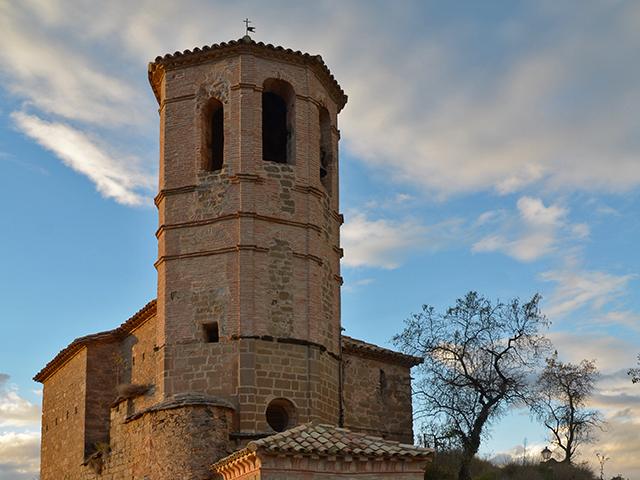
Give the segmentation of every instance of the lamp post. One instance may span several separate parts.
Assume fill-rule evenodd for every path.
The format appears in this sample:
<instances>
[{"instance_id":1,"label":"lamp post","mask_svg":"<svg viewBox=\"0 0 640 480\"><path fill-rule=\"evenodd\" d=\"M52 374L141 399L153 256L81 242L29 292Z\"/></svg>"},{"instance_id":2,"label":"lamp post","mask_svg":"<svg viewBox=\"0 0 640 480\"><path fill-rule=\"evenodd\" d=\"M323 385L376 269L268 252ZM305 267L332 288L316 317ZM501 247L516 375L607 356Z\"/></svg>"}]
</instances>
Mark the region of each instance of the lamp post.
<instances>
[{"instance_id":1,"label":"lamp post","mask_svg":"<svg viewBox=\"0 0 640 480\"><path fill-rule=\"evenodd\" d=\"M545 448L541 451L541 455L545 463L549 461L552 455L552 451L547 447L549 446L545 446Z\"/></svg>"},{"instance_id":2,"label":"lamp post","mask_svg":"<svg viewBox=\"0 0 640 480\"><path fill-rule=\"evenodd\" d=\"M600 480L604 480L604 465L609 459L610 461L610 457L606 456L606 455L596 451L596 455L600 464Z\"/></svg>"}]
</instances>

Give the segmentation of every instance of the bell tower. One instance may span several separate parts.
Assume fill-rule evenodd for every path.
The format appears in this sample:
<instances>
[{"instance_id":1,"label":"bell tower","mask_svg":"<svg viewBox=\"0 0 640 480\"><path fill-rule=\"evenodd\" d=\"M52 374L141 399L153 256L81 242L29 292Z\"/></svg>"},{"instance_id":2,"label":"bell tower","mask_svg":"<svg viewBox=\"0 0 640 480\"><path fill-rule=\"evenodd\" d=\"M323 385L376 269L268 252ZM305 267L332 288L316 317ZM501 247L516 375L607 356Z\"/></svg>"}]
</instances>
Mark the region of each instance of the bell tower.
<instances>
[{"instance_id":1,"label":"bell tower","mask_svg":"<svg viewBox=\"0 0 640 480\"><path fill-rule=\"evenodd\" d=\"M245 436L286 429L294 424L315 420L339 425L341 413L340 356L340 266L338 175L338 141L337 116L348 99L320 57L258 43L247 36L239 40L159 57L149 67L150 82L160 106L160 163L159 192L155 200L159 213L158 243L157 356L156 392L162 399L189 392L222 398L234 406L237 433Z\"/></svg>"}]
</instances>

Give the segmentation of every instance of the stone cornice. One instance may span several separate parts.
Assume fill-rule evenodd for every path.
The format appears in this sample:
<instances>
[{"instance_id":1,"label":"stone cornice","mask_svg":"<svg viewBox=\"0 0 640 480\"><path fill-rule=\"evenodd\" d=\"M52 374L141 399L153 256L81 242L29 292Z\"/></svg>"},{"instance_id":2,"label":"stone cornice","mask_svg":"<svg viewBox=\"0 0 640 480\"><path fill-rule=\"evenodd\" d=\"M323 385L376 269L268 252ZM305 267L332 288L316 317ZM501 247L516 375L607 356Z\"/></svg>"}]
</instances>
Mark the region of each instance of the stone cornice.
<instances>
[{"instance_id":1,"label":"stone cornice","mask_svg":"<svg viewBox=\"0 0 640 480\"><path fill-rule=\"evenodd\" d=\"M191 221L172 224L162 224L155 233L158 238L163 231L182 228L186 228L210 225L222 221L235 220L241 218L251 218L255 220L263 221L313 230L318 233L322 233L322 228L316 224L297 221L259 214L255 212L237 212L208 219ZM340 248L334 247L337 253L342 256Z\"/></svg>"},{"instance_id":2,"label":"stone cornice","mask_svg":"<svg viewBox=\"0 0 640 480\"><path fill-rule=\"evenodd\" d=\"M135 413L125 418L125 423L135 420L146 414L151 413L181 408L199 406L206 406L236 410L235 406L223 398L194 393L175 394L174 395L150 407Z\"/></svg>"},{"instance_id":3,"label":"stone cornice","mask_svg":"<svg viewBox=\"0 0 640 480\"><path fill-rule=\"evenodd\" d=\"M220 248L216 249L169 255L161 255L154 263L155 268L167 261L182 259L202 257L218 255L243 251L252 251L265 253L269 252L269 248L263 247L253 244L238 244L238 245ZM313 261L320 266L324 265L324 260L318 256L308 253L292 252L292 255L296 258Z\"/></svg>"},{"instance_id":4,"label":"stone cornice","mask_svg":"<svg viewBox=\"0 0 640 480\"><path fill-rule=\"evenodd\" d=\"M169 188L162 188L154 198L154 204L158 207L161 201L168 196L187 193L191 193L198 190L198 186L194 184L179 187ZM256 174L239 173L229 176L229 181L234 184L242 182L261 183L265 183L265 177ZM297 184L293 186L293 190L302 193L311 194L321 199L329 198L328 194L325 190L309 185ZM344 222L344 216L335 210L331 210L331 216L342 225Z\"/></svg>"},{"instance_id":5,"label":"stone cornice","mask_svg":"<svg viewBox=\"0 0 640 480\"><path fill-rule=\"evenodd\" d=\"M240 39L183 51L157 57L154 61L149 63L148 68L149 80L157 100L161 102L160 87L165 71L198 64L235 55L247 54L276 59L297 65L308 66L325 86L338 107L338 112L344 107L347 101L347 96L344 92L320 55L312 55L261 42L256 42L247 36Z\"/></svg>"}]
</instances>

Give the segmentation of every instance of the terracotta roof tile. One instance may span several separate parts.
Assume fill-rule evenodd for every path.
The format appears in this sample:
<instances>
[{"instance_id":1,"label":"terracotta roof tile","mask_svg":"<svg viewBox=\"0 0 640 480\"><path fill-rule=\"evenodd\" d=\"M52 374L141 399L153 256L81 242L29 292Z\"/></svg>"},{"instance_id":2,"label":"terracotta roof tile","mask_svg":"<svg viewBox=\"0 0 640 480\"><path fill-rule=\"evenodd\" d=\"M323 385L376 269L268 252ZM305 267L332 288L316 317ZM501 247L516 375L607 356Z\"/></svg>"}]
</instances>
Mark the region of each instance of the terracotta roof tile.
<instances>
[{"instance_id":1,"label":"terracotta roof tile","mask_svg":"<svg viewBox=\"0 0 640 480\"><path fill-rule=\"evenodd\" d=\"M299 455L340 456L340 457L355 456L362 458L392 458L400 460L426 459L433 455L433 450L388 440L360 433L353 432L347 429L324 424L307 423L277 434L257 440L249 442L246 448L220 460L211 467L214 471L220 471L229 463L255 452L270 455Z\"/></svg>"}]
</instances>

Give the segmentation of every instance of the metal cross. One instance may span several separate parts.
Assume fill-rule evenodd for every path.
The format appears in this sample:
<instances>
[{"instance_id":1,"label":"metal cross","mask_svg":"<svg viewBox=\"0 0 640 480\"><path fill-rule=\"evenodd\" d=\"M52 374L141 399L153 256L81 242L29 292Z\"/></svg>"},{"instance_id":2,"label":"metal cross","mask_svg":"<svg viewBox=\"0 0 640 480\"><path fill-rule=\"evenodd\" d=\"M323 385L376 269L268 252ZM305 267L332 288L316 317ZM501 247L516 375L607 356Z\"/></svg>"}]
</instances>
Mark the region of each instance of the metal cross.
<instances>
[{"instance_id":1,"label":"metal cross","mask_svg":"<svg viewBox=\"0 0 640 480\"><path fill-rule=\"evenodd\" d=\"M255 27L250 26L250 24L253 22L246 18L245 19L243 22L246 26L246 35L248 35L251 31L251 33L255 32Z\"/></svg>"}]
</instances>

